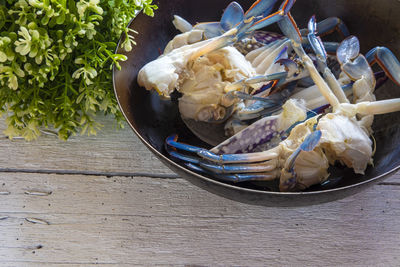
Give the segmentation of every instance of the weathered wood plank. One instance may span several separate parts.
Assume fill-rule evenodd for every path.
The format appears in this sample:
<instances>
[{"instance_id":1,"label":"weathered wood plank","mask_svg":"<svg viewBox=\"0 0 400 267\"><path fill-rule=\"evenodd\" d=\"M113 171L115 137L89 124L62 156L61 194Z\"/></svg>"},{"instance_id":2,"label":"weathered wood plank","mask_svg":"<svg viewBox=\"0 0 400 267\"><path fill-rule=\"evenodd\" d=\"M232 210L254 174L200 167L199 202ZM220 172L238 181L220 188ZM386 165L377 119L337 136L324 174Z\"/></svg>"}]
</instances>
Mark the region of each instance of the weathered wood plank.
<instances>
[{"instance_id":1,"label":"weathered wood plank","mask_svg":"<svg viewBox=\"0 0 400 267\"><path fill-rule=\"evenodd\" d=\"M67 142L59 140L57 137L44 135L35 141L29 142L19 139L10 140L5 137L0 138L0 144L2 151L0 158L0 168L40 169L57 170L76 170L106 172L148 172L166 174L164 173L172 174L172 172L166 167L145 147L128 126L121 130L116 130L112 118L102 118L101 122L105 127L95 136L72 136ZM4 119L0 119L0 134L5 128Z\"/></svg>"},{"instance_id":2,"label":"weathered wood plank","mask_svg":"<svg viewBox=\"0 0 400 267\"><path fill-rule=\"evenodd\" d=\"M352 197L339 201L316 206L297 208L274 208L254 206L239 203L216 196L195 187L181 179L164 180L141 177L134 178L68 175L20 174L9 174L1 177L1 191L7 191L11 194L0 196L0 247L0 263L36 263L40 262L74 264L131 264L148 265L152 264L209 265L288 265L309 264L313 266L340 265L378 265L393 266L400 262L400 226L397 222L400 217L400 186L378 185ZM52 192L45 195L25 193Z\"/></svg>"}]
</instances>

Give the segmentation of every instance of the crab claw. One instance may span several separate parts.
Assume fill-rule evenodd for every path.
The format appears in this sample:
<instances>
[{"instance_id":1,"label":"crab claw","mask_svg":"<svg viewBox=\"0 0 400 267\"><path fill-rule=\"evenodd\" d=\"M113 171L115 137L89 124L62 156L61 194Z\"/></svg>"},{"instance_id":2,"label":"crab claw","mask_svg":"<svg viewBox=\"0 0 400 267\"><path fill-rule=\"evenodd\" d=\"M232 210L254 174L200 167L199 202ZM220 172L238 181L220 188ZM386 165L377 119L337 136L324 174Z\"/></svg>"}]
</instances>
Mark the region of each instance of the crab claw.
<instances>
[{"instance_id":1,"label":"crab claw","mask_svg":"<svg viewBox=\"0 0 400 267\"><path fill-rule=\"evenodd\" d=\"M327 54L323 44L320 38L321 37L316 36L317 32L317 26L315 16L314 14L310 19L308 25L308 30L309 32L307 36L308 39L312 49L314 50L319 61L326 62L327 56Z\"/></svg>"},{"instance_id":2,"label":"crab claw","mask_svg":"<svg viewBox=\"0 0 400 267\"><path fill-rule=\"evenodd\" d=\"M367 60L364 56L360 54L360 46L358 38L354 36L350 36L341 42L337 50L337 58L340 64L342 69L351 79L355 81L364 78L366 79L370 87L371 88L375 88L375 84L376 82L371 68Z\"/></svg>"},{"instance_id":3,"label":"crab claw","mask_svg":"<svg viewBox=\"0 0 400 267\"><path fill-rule=\"evenodd\" d=\"M227 31L231 29L243 21L244 17L244 12L241 6L236 2L231 2L225 10L222 16L220 23L223 30Z\"/></svg>"},{"instance_id":4,"label":"crab claw","mask_svg":"<svg viewBox=\"0 0 400 267\"><path fill-rule=\"evenodd\" d=\"M318 61L317 65L319 69L323 74L324 78L326 82L329 86L334 94L341 103L348 103L349 101L347 98L335 76L327 66L327 53L324 47L322 40L316 35L317 25L315 15L310 18L308 25L308 33L307 37L312 49L316 55Z\"/></svg>"},{"instance_id":5,"label":"crab claw","mask_svg":"<svg viewBox=\"0 0 400 267\"><path fill-rule=\"evenodd\" d=\"M342 41L338 48L337 49L336 56L337 54L337 59L341 65L357 58L360 53L360 46L358 38L354 36L349 36L349 37Z\"/></svg>"}]
</instances>

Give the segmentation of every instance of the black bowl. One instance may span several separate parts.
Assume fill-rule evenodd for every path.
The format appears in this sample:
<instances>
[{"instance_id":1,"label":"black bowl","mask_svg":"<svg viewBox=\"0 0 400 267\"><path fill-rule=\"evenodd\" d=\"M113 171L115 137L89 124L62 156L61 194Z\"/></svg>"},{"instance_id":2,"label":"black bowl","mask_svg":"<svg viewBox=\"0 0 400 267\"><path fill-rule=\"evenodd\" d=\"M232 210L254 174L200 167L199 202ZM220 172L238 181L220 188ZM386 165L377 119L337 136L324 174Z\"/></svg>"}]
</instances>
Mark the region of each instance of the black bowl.
<instances>
[{"instance_id":1,"label":"black bowl","mask_svg":"<svg viewBox=\"0 0 400 267\"><path fill-rule=\"evenodd\" d=\"M223 10L231 2L227 0L164 0L155 2L159 7L153 19L140 13L128 26L140 32L135 37L138 44L131 52L116 51L128 55L128 60L122 63L120 72L114 68L114 84L115 92L121 108L129 124L144 144L168 167L192 183L206 190L233 200L254 204L272 206L299 206L327 202L351 195L387 177L399 168L400 160L400 150L397 144L400 136L400 118L399 113L377 116L373 125L377 148L374 157L374 167L368 167L364 175L356 175L350 170L343 168L332 168L331 181L340 181L327 186L313 186L304 192L286 193L266 191L253 184L232 184L220 182L193 172L170 159L164 149L165 138L172 133L177 133L183 141L195 145L208 147L190 132L180 118L176 103L161 100L156 93L147 91L137 85L137 73L146 63L157 58L168 42L177 32L171 22L175 13L193 23L207 21L219 20ZM292 7L292 13L300 27L304 28L309 17L315 14L319 20L332 16L341 17L349 28L350 32L359 37L363 53L376 46L386 46L400 56L400 22L395 15L400 13L400 3L392 0L373 1L357 0L318 0L301 0ZM377 99L400 97L400 90L389 80L384 87L376 91ZM251 5L252 1L237 0L245 10ZM268 30L278 30L273 24Z\"/></svg>"}]
</instances>

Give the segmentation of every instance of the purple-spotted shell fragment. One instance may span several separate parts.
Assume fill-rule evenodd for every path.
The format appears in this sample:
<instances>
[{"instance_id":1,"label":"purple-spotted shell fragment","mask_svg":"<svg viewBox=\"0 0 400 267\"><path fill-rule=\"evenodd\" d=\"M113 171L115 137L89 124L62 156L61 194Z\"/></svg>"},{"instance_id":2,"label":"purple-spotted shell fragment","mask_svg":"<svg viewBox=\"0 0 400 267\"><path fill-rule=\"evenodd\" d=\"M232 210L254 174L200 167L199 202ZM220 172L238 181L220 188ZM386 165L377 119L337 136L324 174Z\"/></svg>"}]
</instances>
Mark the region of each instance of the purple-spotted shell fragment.
<instances>
[{"instance_id":1,"label":"purple-spotted shell fragment","mask_svg":"<svg viewBox=\"0 0 400 267\"><path fill-rule=\"evenodd\" d=\"M283 132L278 132L278 116L271 116L269 117L265 117L257 121L233 136L231 137L212 149L211 151L218 154L224 154L245 153L254 152L258 148L264 144L270 142L273 138L282 136Z\"/></svg>"}]
</instances>

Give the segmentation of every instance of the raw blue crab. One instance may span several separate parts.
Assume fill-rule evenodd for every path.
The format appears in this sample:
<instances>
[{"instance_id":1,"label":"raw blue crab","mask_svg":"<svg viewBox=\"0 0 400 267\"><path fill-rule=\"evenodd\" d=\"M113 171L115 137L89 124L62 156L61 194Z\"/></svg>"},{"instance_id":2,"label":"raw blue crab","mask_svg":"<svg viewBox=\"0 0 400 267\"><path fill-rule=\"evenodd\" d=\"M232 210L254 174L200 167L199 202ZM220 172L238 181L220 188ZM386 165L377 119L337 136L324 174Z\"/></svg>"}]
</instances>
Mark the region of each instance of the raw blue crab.
<instances>
[{"instance_id":1,"label":"raw blue crab","mask_svg":"<svg viewBox=\"0 0 400 267\"><path fill-rule=\"evenodd\" d=\"M374 101L375 78L367 61L359 52L359 43L355 37L346 38L337 49L337 55L343 71L355 84L352 85L354 92L352 104L345 96L330 89L337 84L336 78L330 74L325 63L323 46L313 31L314 19L311 19L309 27L309 39L319 59L319 68L325 77L322 77L310 58L303 50L300 32L288 12L278 23L284 34L290 38L293 48L307 69L321 94L332 108L332 112L323 115L310 118L292 128L288 137L273 148L261 152L237 153L255 144L269 133L277 131L277 124L266 118L252 125L226 141L210 150L200 148L177 142L177 135L169 136L166 141L166 147L171 156L184 161L190 169L206 173L218 179L232 182L268 180L279 179L279 186L281 191L302 190L312 185L324 182L329 176L328 170L329 164L339 162L352 169L357 173L363 174L368 164L372 164L373 151L369 127L372 120L364 118L379 114L400 111L400 99ZM379 55L375 51L375 56L379 57L382 63L386 60L384 69L396 80L396 69L399 65L392 54ZM388 56L391 60L381 59ZM274 122L279 121L279 116ZM185 151L190 153L180 153Z\"/></svg>"}]
</instances>

